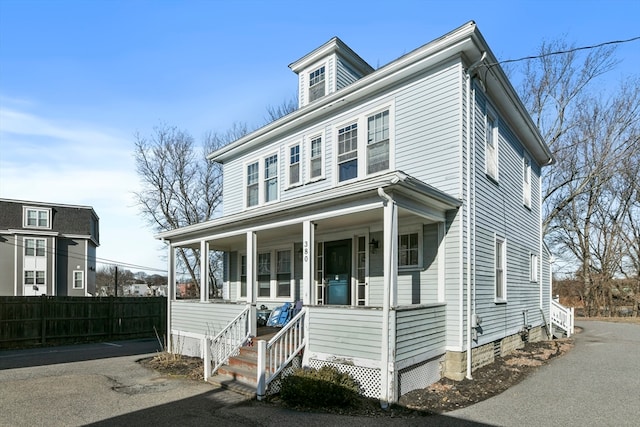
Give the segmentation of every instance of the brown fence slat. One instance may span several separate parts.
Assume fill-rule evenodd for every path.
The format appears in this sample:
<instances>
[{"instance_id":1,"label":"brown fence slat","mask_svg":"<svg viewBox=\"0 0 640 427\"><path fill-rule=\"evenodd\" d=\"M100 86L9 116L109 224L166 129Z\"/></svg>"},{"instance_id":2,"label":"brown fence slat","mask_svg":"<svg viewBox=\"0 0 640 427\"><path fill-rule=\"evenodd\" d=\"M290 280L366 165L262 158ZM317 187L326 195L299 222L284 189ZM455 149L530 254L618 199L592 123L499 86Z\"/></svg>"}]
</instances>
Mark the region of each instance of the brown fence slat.
<instances>
[{"instance_id":1,"label":"brown fence slat","mask_svg":"<svg viewBox=\"0 0 640 427\"><path fill-rule=\"evenodd\" d=\"M142 337L156 337L156 331L161 338L166 332L166 314L167 304L166 297L72 297L50 296L28 297L0 296L0 348L10 348L135 338Z\"/></svg>"}]
</instances>

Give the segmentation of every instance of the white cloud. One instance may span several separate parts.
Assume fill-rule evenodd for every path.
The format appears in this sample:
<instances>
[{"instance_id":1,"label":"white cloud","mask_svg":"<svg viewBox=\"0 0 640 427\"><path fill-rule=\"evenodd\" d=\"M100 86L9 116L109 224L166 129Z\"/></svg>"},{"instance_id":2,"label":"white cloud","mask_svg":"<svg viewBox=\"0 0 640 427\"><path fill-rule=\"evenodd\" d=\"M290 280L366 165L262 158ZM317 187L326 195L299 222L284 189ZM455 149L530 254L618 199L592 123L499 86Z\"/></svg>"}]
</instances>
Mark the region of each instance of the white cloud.
<instances>
[{"instance_id":1,"label":"white cloud","mask_svg":"<svg viewBox=\"0 0 640 427\"><path fill-rule=\"evenodd\" d=\"M157 249L162 245L153 238L153 233L138 214L133 194L139 188L131 142L112 131L96 125L70 122L63 123L16 109L1 108L0 113L0 197L7 198L92 206L100 218L101 245L98 249L97 258L114 260L143 266L165 268L161 253Z\"/></svg>"}]
</instances>

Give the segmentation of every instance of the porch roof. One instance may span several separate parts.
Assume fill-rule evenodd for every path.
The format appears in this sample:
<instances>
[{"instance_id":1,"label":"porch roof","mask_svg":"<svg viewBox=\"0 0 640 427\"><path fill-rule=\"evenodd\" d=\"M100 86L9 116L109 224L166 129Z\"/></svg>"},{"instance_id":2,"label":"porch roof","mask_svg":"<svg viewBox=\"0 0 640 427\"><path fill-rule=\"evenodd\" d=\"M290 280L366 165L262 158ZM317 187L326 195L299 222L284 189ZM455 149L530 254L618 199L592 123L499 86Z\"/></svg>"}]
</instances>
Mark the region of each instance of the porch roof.
<instances>
[{"instance_id":1,"label":"porch roof","mask_svg":"<svg viewBox=\"0 0 640 427\"><path fill-rule=\"evenodd\" d=\"M458 199L400 171L395 171L338 187L333 188L294 199L280 202L195 224L159 233L155 237L162 240L184 244L204 238L215 238L238 233L247 228L269 228L268 224L276 222L282 223L288 220L300 223L305 219L314 220L314 215L336 209L350 209L357 210L359 206L373 200L383 206L383 200L376 194L379 187L394 197L399 205L421 212L425 216L438 212L442 213L460 206L462 202Z\"/></svg>"}]
</instances>

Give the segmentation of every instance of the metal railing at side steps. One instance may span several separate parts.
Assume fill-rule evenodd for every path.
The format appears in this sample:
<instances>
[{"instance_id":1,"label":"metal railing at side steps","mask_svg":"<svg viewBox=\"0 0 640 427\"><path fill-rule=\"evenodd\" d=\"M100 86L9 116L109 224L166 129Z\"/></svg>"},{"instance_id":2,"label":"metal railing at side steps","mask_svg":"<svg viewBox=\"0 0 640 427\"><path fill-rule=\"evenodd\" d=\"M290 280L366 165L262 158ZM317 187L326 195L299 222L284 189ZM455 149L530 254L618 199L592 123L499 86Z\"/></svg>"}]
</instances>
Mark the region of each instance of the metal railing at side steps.
<instances>
[{"instance_id":1,"label":"metal railing at side steps","mask_svg":"<svg viewBox=\"0 0 640 427\"><path fill-rule=\"evenodd\" d=\"M289 321L272 339L267 342L263 340L258 341L257 395L257 399L261 400L265 397L267 388L272 381L277 377L306 346L306 341L305 318L307 314L307 308L303 307L300 312Z\"/></svg>"},{"instance_id":2,"label":"metal railing at side steps","mask_svg":"<svg viewBox=\"0 0 640 427\"><path fill-rule=\"evenodd\" d=\"M223 364L227 363L228 359L239 352L240 348L248 341L250 336L249 323L250 307L247 307L222 330L213 338L207 337L205 341L204 352L204 380L207 381Z\"/></svg>"}]
</instances>

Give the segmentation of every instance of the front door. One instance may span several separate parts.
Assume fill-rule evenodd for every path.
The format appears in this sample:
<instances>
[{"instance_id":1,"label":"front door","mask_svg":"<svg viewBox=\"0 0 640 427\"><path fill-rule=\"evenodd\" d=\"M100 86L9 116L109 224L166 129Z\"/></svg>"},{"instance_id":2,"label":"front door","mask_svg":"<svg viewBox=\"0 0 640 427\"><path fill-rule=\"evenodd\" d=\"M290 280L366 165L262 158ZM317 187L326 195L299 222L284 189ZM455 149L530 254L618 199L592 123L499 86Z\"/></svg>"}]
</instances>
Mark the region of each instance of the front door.
<instances>
[{"instance_id":1,"label":"front door","mask_svg":"<svg viewBox=\"0 0 640 427\"><path fill-rule=\"evenodd\" d=\"M325 264L326 304L331 305L351 305L351 277L352 255L352 241L350 240L327 242L324 245L325 257L324 256Z\"/></svg>"}]
</instances>

